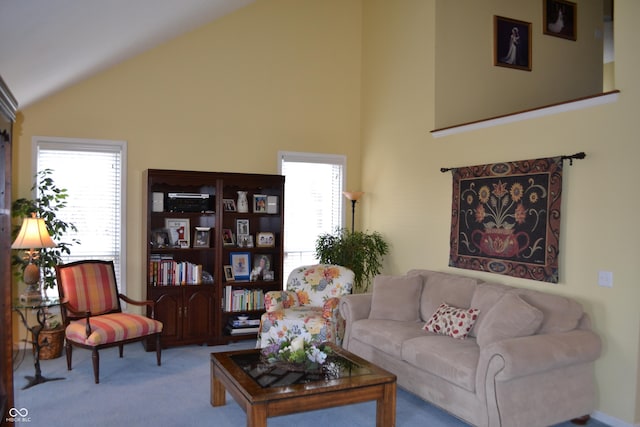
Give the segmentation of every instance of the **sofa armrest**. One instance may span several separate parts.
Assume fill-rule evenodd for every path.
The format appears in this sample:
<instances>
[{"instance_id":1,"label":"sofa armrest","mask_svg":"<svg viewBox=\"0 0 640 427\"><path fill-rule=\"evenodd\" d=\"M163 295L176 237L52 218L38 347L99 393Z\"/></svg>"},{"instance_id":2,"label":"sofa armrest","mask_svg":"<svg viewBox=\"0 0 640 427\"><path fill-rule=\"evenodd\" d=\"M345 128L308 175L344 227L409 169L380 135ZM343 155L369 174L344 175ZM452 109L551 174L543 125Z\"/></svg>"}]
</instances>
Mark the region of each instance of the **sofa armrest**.
<instances>
[{"instance_id":1,"label":"sofa armrest","mask_svg":"<svg viewBox=\"0 0 640 427\"><path fill-rule=\"evenodd\" d=\"M601 355L601 339L593 331L576 329L565 333L545 334L522 337L495 342L481 349L478 370L478 381L489 381L489 376L497 381L503 381L573 365L595 361Z\"/></svg>"},{"instance_id":2,"label":"sofa armrest","mask_svg":"<svg viewBox=\"0 0 640 427\"><path fill-rule=\"evenodd\" d=\"M352 294L341 297L339 307L341 316L349 323L361 319L368 318L371 307L372 293L366 294Z\"/></svg>"},{"instance_id":3,"label":"sofa armrest","mask_svg":"<svg viewBox=\"0 0 640 427\"><path fill-rule=\"evenodd\" d=\"M352 294L341 297L338 309L341 316L345 322L345 330L343 342L343 347L347 349L349 348L349 342L351 334L351 325L358 320L368 318L371 307L372 293L366 294Z\"/></svg>"}]
</instances>

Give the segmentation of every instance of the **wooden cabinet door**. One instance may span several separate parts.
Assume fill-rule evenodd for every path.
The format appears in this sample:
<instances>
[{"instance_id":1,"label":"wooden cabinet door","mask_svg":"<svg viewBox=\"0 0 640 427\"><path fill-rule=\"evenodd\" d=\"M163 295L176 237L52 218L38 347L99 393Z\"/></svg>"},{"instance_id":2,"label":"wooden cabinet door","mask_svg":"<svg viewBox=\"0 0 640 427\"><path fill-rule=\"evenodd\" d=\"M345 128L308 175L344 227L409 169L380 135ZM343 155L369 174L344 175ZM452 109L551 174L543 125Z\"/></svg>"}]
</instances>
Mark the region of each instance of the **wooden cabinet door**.
<instances>
[{"instance_id":1,"label":"wooden cabinet door","mask_svg":"<svg viewBox=\"0 0 640 427\"><path fill-rule=\"evenodd\" d=\"M170 288L155 298L156 304L155 311L156 319L163 323L162 341L163 347L178 342L182 337L182 330L183 326L182 317L183 306L181 288L173 289Z\"/></svg>"},{"instance_id":2,"label":"wooden cabinet door","mask_svg":"<svg viewBox=\"0 0 640 427\"><path fill-rule=\"evenodd\" d=\"M184 306L183 312L184 328L184 340L194 340L209 341L214 335L214 296L213 289L207 289L207 287L200 287L192 289L185 287Z\"/></svg>"}]
</instances>

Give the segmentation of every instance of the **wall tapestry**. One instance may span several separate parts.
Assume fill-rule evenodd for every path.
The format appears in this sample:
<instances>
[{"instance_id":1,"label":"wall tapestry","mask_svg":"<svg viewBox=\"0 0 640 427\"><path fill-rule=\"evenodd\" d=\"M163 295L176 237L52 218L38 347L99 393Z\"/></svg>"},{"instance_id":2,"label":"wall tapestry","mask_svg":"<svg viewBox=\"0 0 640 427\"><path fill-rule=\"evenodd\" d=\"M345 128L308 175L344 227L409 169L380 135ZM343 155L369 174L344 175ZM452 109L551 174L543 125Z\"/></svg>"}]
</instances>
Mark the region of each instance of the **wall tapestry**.
<instances>
[{"instance_id":1,"label":"wall tapestry","mask_svg":"<svg viewBox=\"0 0 640 427\"><path fill-rule=\"evenodd\" d=\"M453 175L452 223L450 245L450 266L459 268L483 271L529 279L554 283L558 283L558 263L562 183L562 160L569 157L558 157L490 164L450 169Z\"/></svg>"}]
</instances>

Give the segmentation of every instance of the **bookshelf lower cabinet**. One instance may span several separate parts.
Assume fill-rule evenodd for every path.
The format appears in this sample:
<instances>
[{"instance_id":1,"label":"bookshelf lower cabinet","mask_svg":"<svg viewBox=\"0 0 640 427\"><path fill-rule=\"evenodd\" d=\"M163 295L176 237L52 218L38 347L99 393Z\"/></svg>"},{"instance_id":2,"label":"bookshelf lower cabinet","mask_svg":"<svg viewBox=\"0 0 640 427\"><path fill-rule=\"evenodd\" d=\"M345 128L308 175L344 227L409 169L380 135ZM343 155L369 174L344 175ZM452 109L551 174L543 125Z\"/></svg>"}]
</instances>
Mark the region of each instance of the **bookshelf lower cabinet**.
<instances>
[{"instance_id":1,"label":"bookshelf lower cabinet","mask_svg":"<svg viewBox=\"0 0 640 427\"><path fill-rule=\"evenodd\" d=\"M213 285L188 285L186 286L169 286L152 288L149 295L156 303L155 314L157 319L163 322L162 347L190 344L214 344L216 336L215 317L215 294ZM146 343L149 350L150 344Z\"/></svg>"}]
</instances>

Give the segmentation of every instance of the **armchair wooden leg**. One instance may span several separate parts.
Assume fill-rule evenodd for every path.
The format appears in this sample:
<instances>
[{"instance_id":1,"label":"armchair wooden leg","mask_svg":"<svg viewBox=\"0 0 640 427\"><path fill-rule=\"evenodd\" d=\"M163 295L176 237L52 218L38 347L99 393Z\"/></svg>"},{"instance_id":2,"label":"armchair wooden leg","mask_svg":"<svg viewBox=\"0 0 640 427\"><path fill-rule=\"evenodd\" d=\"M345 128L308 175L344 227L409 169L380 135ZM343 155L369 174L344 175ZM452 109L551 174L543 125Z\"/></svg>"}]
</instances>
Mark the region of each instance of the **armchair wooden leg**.
<instances>
[{"instance_id":1,"label":"armchair wooden leg","mask_svg":"<svg viewBox=\"0 0 640 427\"><path fill-rule=\"evenodd\" d=\"M157 361L157 365L160 366L161 366L161 334L157 333L159 334L156 334L156 345Z\"/></svg>"},{"instance_id":2,"label":"armchair wooden leg","mask_svg":"<svg viewBox=\"0 0 640 427\"><path fill-rule=\"evenodd\" d=\"M72 370L72 346L68 340L67 339L66 346L66 354L67 366L69 371Z\"/></svg>"},{"instance_id":3,"label":"armchair wooden leg","mask_svg":"<svg viewBox=\"0 0 640 427\"><path fill-rule=\"evenodd\" d=\"M124 346L125 345L121 344L118 346L119 350L119 357L122 358L123 358L123 350Z\"/></svg>"},{"instance_id":4,"label":"armchair wooden leg","mask_svg":"<svg viewBox=\"0 0 640 427\"><path fill-rule=\"evenodd\" d=\"M97 349L93 349L92 354L93 367L94 373L95 383L98 384L99 382L99 355Z\"/></svg>"}]
</instances>

